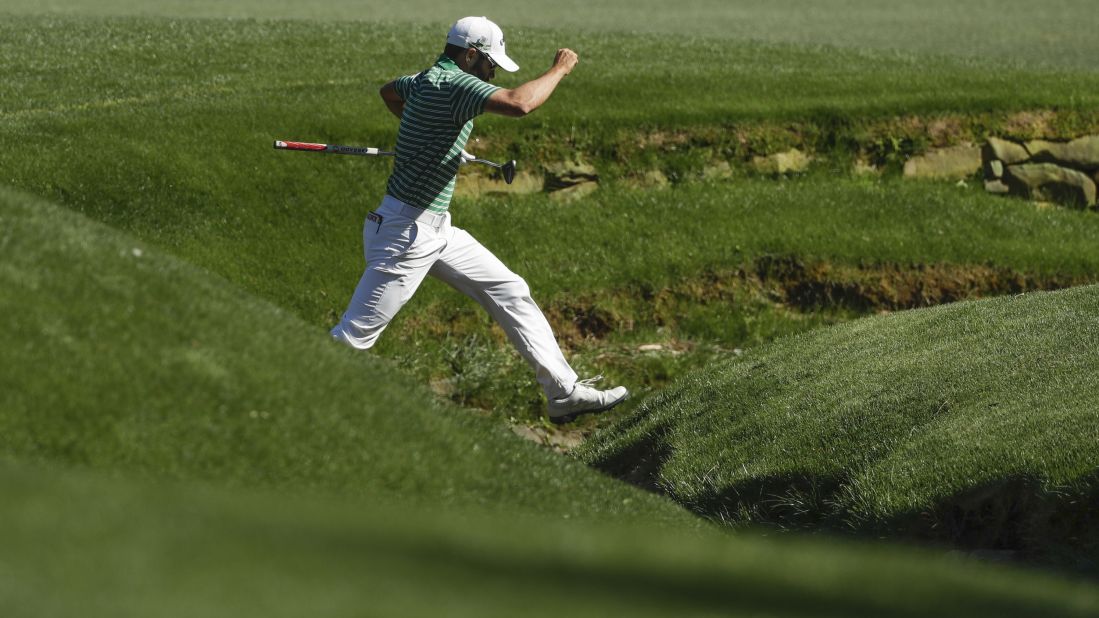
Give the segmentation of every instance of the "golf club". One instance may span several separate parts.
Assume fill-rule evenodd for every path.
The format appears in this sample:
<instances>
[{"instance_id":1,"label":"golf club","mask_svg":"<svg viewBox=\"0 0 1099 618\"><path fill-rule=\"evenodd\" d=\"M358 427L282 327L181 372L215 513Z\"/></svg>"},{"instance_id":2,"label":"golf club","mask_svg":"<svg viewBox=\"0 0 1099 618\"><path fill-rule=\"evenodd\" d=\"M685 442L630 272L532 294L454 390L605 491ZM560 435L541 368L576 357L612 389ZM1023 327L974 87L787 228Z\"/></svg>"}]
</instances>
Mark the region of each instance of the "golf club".
<instances>
[{"instance_id":1,"label":"golf club","mask_svg":"<svg viewBox=\"0 0 1099 618\"><path fill-rule=\"evenodd\" d=\"M274 140L274 149L286 150L367 156L395 156L395 152L381 150L376 148L344 146L340 145ZM511 160L504 164L500 164L486 159L474 158L465 161L485 164L502 170L505 182L511 185L515 174L516 160Z\"/></svg>"}]
</instances>

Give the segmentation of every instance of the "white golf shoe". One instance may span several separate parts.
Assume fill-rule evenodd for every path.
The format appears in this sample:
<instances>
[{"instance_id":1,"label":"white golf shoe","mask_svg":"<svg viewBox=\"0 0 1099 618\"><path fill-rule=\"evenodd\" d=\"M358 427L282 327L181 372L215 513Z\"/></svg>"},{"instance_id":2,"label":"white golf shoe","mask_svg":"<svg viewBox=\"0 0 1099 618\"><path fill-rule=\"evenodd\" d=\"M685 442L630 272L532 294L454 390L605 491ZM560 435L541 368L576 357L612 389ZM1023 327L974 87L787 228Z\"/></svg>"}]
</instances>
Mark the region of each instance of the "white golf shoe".
<instances>
[{"instance_id":1,"label":"white golf shoe","mask_svg":"<svg viewBox=\"0 0 1099 618\"><path fill-rule=\"evenodd\" d=\"M576 382L572 393L565 398L549 400L547 407L550 421L556 424L561 424L571 422L581 415L607 411L628 398L628 392L626 388L621 386L606 390L598 390L592 386L604 377L600 376Z\"/></svg>"}]
</instances>

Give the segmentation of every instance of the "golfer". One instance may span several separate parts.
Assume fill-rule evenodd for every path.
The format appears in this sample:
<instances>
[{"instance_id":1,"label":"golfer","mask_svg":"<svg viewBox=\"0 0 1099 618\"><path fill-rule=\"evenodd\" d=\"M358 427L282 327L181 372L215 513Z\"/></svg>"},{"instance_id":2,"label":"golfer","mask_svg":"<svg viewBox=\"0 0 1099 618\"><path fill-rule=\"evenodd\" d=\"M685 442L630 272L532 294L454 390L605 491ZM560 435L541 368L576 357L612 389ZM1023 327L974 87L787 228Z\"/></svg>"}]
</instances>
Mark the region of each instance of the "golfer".
<instances>
[{"instance_id":1,"label":"golfer","mask_svg":"<svg viewBox=\"0 0 1099 618\"><path fill-rule=\"evenodd\" d=\"M550 420L562 424L582 414L606 411L629 396L624 386L602 391L592 387L597 378L580 381L562 354L549 324L531 297L527 284L466 231L451 225L449 208L459 167L470 155L464 151L475 117L485 112L520 118L541 106L578 62L575 52L560 48L549 71L511 91L490 85L497 67L513 73L520 68L506 54L502 30L486 17L465 17L451 26L443 54L427 70L386 83L379 92L388 109L400 119L394 166L382 204L368 215L364 227L365 271L339 324L330 331L334 338L358 349L369 349L428 274L434 276L480 303L504 330L509 339L534 370L548 401L547 407Z\"/></svg>"}]
</instances>

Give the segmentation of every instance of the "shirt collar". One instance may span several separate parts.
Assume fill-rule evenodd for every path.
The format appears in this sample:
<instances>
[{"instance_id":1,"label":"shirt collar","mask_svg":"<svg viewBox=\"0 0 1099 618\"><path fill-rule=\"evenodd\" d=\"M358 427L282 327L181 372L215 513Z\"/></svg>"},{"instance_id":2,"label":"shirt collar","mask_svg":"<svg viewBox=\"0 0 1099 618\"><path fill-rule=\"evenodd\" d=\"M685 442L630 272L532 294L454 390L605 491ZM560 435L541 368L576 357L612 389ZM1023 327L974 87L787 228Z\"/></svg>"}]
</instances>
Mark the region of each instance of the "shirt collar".
<instances>
[{"instance_id":1,"label":"shirt collar","mask_svg":"<svg viewBox=\"0 0 1099 618\"><path fill-rule=\"evenodd\" d=\"M454 61L444 54L441 54L437 60L436 65L446 70L457 69L459 68L457 64Z\"/></svg>"}]
</instances>

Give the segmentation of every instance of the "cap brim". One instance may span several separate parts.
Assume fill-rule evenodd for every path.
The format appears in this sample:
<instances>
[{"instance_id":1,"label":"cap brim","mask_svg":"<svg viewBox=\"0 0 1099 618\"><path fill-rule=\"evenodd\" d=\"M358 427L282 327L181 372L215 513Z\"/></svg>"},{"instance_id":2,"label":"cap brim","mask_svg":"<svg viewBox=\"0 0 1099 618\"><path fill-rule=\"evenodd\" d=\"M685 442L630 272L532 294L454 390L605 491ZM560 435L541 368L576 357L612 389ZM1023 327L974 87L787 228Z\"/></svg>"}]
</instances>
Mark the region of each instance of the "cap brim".
<instances>
[{"instance_id":1,"label":"cap brim","mask_svg":"<svg viewBox=\"0 0 1099 618\"><path fill-rule=\"evenodd\" d=\"M518 65L504 53L490 53L489 55L498 66L508 72L516 72L520 69Z\"/></svg>"}]
</instances>

